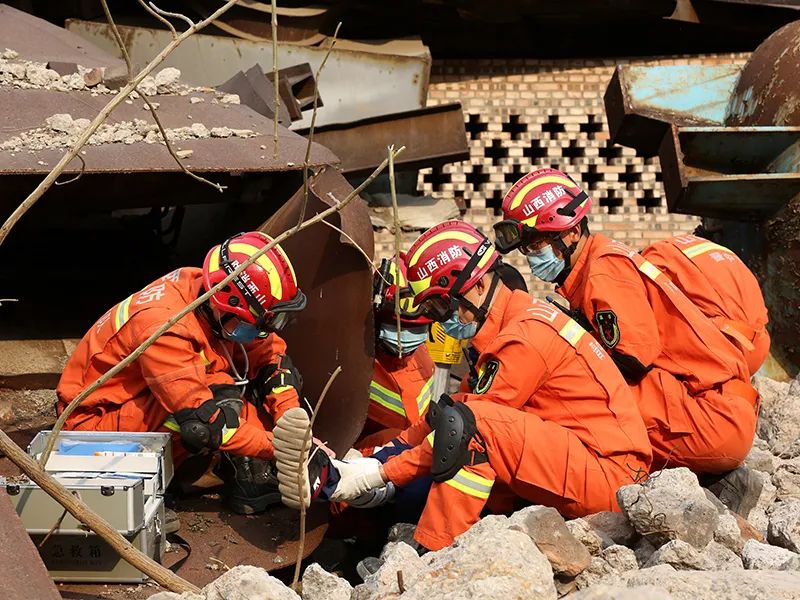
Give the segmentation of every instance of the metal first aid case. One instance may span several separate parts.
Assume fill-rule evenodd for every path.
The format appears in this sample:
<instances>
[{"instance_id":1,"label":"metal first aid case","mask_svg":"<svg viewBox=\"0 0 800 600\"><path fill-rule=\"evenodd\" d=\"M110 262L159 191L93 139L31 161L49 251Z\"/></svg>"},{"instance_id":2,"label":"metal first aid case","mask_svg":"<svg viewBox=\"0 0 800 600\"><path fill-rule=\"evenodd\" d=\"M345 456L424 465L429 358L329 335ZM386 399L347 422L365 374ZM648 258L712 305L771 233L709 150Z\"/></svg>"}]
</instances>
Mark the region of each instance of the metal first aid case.
<instances>
[{"instance_id":1,"label":"metal first aid case","mask_svg":"<svg viewBox=\"0 0 800 600\"><path fill-rule=\"evenodd\" d=\"M61 432L47 463L46 470L143 553L158 561L162 558L166 544L164 529L165 512L163 494L172 477L171 436L163 433L88 432ZM148 579L142 573L120 558L115 551L98 536L88 530L35 483L4 481L6 490L18 514L37 548L50 535L39 550L45 565L54 581L107 582L139 583ZM40 456L50 435L48 430L36 435L27 452L36 459ZM78 455L60 451L68 446L72 449L83 444L86 454ZM137 451L104 451L108 447L114 448L120 445Z\"/></svg>"}]
</instances>

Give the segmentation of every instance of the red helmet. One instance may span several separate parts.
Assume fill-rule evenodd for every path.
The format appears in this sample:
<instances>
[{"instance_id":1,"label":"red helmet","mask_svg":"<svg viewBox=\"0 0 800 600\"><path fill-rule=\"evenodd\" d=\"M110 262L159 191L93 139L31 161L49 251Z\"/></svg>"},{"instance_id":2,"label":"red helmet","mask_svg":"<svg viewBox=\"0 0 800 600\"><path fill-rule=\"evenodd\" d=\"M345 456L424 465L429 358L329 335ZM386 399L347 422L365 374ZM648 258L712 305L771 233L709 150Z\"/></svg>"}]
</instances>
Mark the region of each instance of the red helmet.
<instances>
[{"instance_id":1,"label":"red helmet","mask_svg":"<svg viewBox=\"0 0 800 600\"><path fill-rule=\"evenodd\" d=\"M555 233L565 231L580 223L590 210L592 202L586 193L582 191L572 178L555 169L547 168L534 171L524 176L516 182L506 194L502 203L504 220L494 225L497 249L502 253L506 253L527 243L535 236L551 232Z\"/></svg>"},{"instance_id":2,"label":"red helmet","mask_svg":"<svg viewBox=\"0 0 800 600\"><path fill-rule=\"evenodd\" d=\"M296 275L288 257L279 245L275 245L249 266L227 286L218 291L209 299L210 305L225 315L232 315L256 327L261 331L280 330L288 319L287 313L298 311L305 307L306 299L298 287ZM271 237L260 232L247 232L235 235L210 250L205 259L203 267L203 281L206 292L221 281L238 266L272 241Z\"/></svg>"},{"instance_id":3,"label":"red helmet","mask_svg":"<svg viewBox=\"0 0 800 600\"><path fill-rule=\"evenodd\" d=\"M380 270L374 276L374 303L377 315L380 319L394 322L396 318L395 313L395 296L399 283L400 291L400 297L399 306L401 323L407 325L426 325L432 323L431 319L422 315L420 309L414 302L414 295L408 284L407 278L406 255L401 253L399 262L400 268L400 275L396 278L396 262L391 259L382 258Z\"/></svg>"},{"instance_id":4,"label":"red helmet","mask_svg":"<svg viewBox=\"0 0 800 600\"><path fill-rule=\"evenodd\" d=\"M455 309L462 294L472 288L478 280L499 261L500 257L489 239L468 223L457 220L448 220L437 225L423 233L412 245L406 254L409 284L414 294L414 300L426 314L438 321L446 319Z\"/></svg>"}]
</instances>

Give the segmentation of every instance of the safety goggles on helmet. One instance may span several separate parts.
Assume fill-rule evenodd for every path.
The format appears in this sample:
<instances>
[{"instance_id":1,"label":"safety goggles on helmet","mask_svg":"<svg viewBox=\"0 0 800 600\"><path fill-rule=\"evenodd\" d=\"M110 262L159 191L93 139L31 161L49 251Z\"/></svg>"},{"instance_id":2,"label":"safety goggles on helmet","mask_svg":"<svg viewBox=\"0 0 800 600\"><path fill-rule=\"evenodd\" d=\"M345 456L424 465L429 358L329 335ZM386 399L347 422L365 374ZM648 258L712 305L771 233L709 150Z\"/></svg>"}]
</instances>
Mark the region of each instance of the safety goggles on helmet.
<instances>
[{"instance_id":1,"label":"safety goggles on helmet","mask_svg":"<svg viewBox=\"0 0 800 600\"><path fill-rule=\"evenodd\" d=\"M417 319L424 316L420 307L414 304L414 293L401 278L395 276L396 264L389 259L383 258L377 276L374 280L373 289L373 306L377 314L394 314L396 307L394 295L399 288L399 306L401 319L407 322L412 322ZM398 286L396 279L399 279L403 287ZM391 292L392 285L395 291Z\"/></svg>"}]
</instances>

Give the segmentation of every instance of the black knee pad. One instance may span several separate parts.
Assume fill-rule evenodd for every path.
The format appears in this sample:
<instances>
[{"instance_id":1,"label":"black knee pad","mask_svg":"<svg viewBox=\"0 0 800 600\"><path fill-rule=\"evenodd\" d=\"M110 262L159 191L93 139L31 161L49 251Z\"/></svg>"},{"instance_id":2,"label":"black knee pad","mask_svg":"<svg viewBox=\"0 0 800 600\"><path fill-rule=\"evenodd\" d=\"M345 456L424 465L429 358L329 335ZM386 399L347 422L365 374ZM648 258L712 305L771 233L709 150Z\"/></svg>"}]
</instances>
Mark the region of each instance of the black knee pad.
<instances>
[{"instance_id":1,"label":"black knee pad","mask_svg":"<svg viewBox=\"0 0 800 600\"><path fill-rule=\"evenodd\" d=\"M460 469L466 465L480 464L487 461L486 453L468 449L470 442L474 437L481 438L477 430L475 417L472 411L466 404L459 402L453 403L448 396L449 403L440 401L429 423L434 431L433 452L433 462L431 470L433 480L437 482L443 482L453 478Z\"/></svg>"}]
</instances>

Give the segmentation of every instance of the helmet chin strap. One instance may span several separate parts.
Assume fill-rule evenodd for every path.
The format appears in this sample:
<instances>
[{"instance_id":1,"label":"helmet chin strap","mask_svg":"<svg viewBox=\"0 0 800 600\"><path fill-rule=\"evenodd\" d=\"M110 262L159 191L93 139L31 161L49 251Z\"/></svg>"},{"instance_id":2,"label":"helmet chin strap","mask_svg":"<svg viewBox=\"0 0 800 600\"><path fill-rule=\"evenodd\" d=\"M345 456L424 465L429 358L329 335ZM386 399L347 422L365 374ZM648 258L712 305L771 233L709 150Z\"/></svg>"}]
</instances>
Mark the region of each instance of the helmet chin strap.
<instances>
[{"instance_id":1,"label":"helmet chin strap","mask_svg":"<svg viewBox=\"0 0 800 600\"><path fill-rule=\"evenodd\" d=\"M557 236L553 241L553 245L557 248L562 255L565 265L553 282L560 286L563 284L571 271L572 267L572 257L578 245L578 242L574 242L568 246L564 242L560 236Z\"/></svg>"},{"instance_id":2,"label":"helmet chin strap","mask_svg":"<svg viewBox=\"0 0 800 600\"><path fill-rule=\"evenodd\" d=\"M500 274L496 271L492 271L492 279L486 296L480 307L477 307L470 301L463 296L459 297L459 302L463 304L472 312L476 315L476 320L478 323L478 329L482 326L488 315L488 311L497 286L500 281Z\"/></svg>"}]
</instances>

